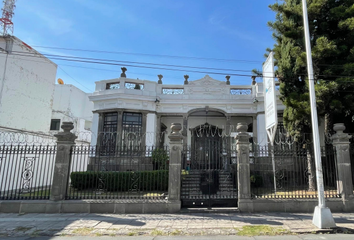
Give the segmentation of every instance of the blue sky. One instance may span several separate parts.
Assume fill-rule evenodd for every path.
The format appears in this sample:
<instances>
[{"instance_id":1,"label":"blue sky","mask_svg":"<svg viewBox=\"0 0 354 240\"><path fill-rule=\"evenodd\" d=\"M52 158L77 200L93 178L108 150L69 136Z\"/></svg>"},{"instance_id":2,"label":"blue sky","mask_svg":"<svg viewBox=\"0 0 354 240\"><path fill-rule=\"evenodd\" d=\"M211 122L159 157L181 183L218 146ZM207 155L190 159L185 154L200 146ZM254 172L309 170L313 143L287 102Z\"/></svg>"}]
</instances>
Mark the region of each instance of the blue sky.
<instances>
[{"instance_id":1,"label":"blue sky","mask_svg":"<svg viewBox=\"0 0 354 240\"><path fill-rule=\"evenodd\" d=\"M243 70L239 72L194 69L202 73L193 72L187 68L178 68L184 71L173 71L162 69L136 68L128 65L127 77L147 80L158 81L157 74L163 74L163 84L183 84L183 75L188 74L191 80L201 79L207 72L218 72L222 74L208 74L213 78L225 81L225 73L231 73L251 75L251 70L255 68L261 69L266 47L272 47L274 42L266 22L274 20L275 14L267 7L276 0L221 0L119 0L18 0L13 20L14 24L14 35L41 52L48 54L139 62L225 69ZM59 65L56 78L62 78L65 83L72 84L87 92L94 92L95 81L119 77L123 63L118 66L104 65L52 60ZM251 77L231 76L231 84L238 85L251 84ZM105 51L111 53L106 53L83 51L70 51L61 49L41 48L35 46L46 46L50 47ZM188 58L165 57L153 55L183 56ZM216 59L228 59L233 61L225 61ZM194 59L189 57L211 59Z\"/></svg>"}]
</instances>

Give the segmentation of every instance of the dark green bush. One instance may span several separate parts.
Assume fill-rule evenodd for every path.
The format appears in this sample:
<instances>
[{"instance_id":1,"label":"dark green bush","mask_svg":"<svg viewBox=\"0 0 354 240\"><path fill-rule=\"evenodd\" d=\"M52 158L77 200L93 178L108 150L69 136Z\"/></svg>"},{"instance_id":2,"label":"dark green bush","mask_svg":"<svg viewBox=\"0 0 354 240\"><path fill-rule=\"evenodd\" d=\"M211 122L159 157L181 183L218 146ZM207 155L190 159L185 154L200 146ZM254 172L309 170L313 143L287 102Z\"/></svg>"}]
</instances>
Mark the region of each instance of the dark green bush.
<instances>
[{"instance_id":1,"label":"dark green bush","mask_svg":"<svg viewBox=\"0 0 354 240\"><path fill-rule=\"evenodd\" d=\"M257 188L257 187L261 187L263 184L263 180L262 176L258 175L251 175L250 180L251 182L251 186Z\"/></svg>"},{"instance_id":2,"label":"dark green bush","mask_svg":"<svg viewBox=\"0 0 354 240\"><path fill-rule=\"evenodd\" d=\"M169 155L165 149L159 148L157 148L153 150L152 155L152 161L154 165L154 168L158 170L164 170L166 169L168 165L167 164L169 159Z\"/></svg>"},{"instance_id":3,"label":"dark green bush","mask_svg":"<svg viewBox=\"0 0 354 240\"><path fill-rule=\"evenodd\" d=\"M168 187L168 170L158 170L154 171L145 171L135 172L131 171L123 172L80 172L72 172L70 178L71 176L71 186L77 190L92 189L96 189L100 188L104 189L108 191L127 191L131 190L144 191L167 191Z\"/></svg>"}]
</instances>

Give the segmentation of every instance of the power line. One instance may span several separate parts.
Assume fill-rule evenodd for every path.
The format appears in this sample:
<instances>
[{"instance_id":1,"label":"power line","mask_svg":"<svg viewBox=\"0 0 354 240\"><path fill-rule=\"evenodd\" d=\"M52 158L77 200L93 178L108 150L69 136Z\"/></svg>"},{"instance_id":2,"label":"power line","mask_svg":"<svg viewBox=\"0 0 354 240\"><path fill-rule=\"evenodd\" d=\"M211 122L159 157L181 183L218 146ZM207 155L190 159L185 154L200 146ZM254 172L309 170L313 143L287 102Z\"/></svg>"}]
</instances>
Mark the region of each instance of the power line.
<instances>
[{"instance_id":1,"label":"power line","mask_svg":"<svg viewBox=\"0 0 354 240\"><path fill-rule=\"evenodd\" d=\"M48 54L41 54L48 57L68 58L69 59L89 60L95 61L110 62L122 63L125 64L125 63L132 64L141 64L157 66L176 67L184 68L201 69L202 69L225 71L244 72L252 72L252 70L242 70L228 69L220 68L200 67L181 65L161 64L157 63L146 62L126 61L110 59L94 58L81 57L71 56L62 55ZM36 53L27 53L15 51L12 52L21 54L30 55L36 55Z\"/></svg>"},{"instance_id":2,"label":"power line","mask_svg":"<svg viewBox=\"0 0 354 240\"><path fill-rule=\"evenodd\" d=\"M70 48L56 47L44 46L34 45L33 47L48 49L53 49L70 51L91 52L101 53L116 54L134 55L147 56L163 57L174 58L192 59L201 60L211 60L215 61L234 62L238 62L257 63L262 63L265 61L252 60L232 59L212 58L204 57L200 57L180 56L172 55L154 54L138 53L124 52L110 51L98 50L82 49ZM316 64L314 65L321 66L331 66L344 67L344 65L328 64Z\"/></svg>"},{"instance_id":3,"label":"power line","mask_svg":"<svg viewBox=\"0 0 354 240\"><path fill-rule=\"evenodd\" d=\"M249 70L243 70L225 69L215 68L203 67L199 67L179 65L160 64L152 63L139 62L125 61L121 61L109 59L86 58L82 57L67 56L50 54L46 54L49 58L57 60L66 61L80 62L84 63L101 64L121 66L121 65L139 68L159 69L163 70L176 71L180 71L187 72L183 69L174 69L177 68L182 68L180 67L186 68L199 69L203 70L204 69L222 71L232 71L239 72L237 71L246 72L252 72ZM236 74L216 72L198 71L188 70L189 72L204 73L220 75L228 75L235 76L250 77L255 75ZM41 58L35 53L26 53L13 51L13 55L21 56L26 57L34 57ZM320 74L316 76L335 77L352 77L354 76L337 75L329 76L325 74ZM154 67L142 65L145 64L155 66L162 66L173 67L172 69L170 68ZM133 64L139 64L137 65L131 65ZM315 80L321 80L320 78ZM257 77L262 77L261 75ZM272 78L277 78L276 76ZM115 64L120 63L122 64ZM332 80L327 80L330 81Z\"/></svg>"},{"instance_id":4,"label":"power line","mask_svg":"<svg viewBox=\"0 0 354 240\"><path fill-rule=\"evenodd\" d=\"M217 58L197 57L184 56L168 55L151 54L139 53L119 52L113 51L93 50L84 49L66 48L56 47L42 46L34 45L36 46L31 46L33 47L50 49L65 50L71 51L90 52L116 54L134 55L145 56L161 57L174 58L190 59L201 60L211 60L215 61L234 62L240 62L257 63L264 62L262 61L250 60L246 60L226 59Z\"/></svg>"},{"instance_id":5,"label":"power line","mask_svg":"<svg viewBox=\"0 0 354 240\"><path fill-rule=\"evenodd\" d=\"M63 70L59 65L59 68L67 75L72 79L83 87L87 89L87 90L91 92L92 90L88 88L75 79L65 71L64 72L64 68Z\"/></svg>"},{"instance_id":6,"label":"power line","mask_svg":"<svg viewBox=\"0 0 354 240\"><path fill-rule=\"evenodd\" d=\"M110 65L121 66L123 65L121 64L108 62L104 62L87 60L82 60L66 58L56 57L52 57L51 59L66 61L78 62L85 63L97 64L106 65ZM161 67L156 67L140 65L124 64L123 66L125 66L139 68L158 69L162 70L177 71L186 72L186 70L182 69L165 68ZM231 73L211 72L205 71L187 70L190 72L202 73L206 74L225 75L235 76L250 77L254 75L251 75L239 74ZM39 56L33 55L13 54L12 55L28 57L33 57L40 58Z\"/></svg>"}]
</instances>

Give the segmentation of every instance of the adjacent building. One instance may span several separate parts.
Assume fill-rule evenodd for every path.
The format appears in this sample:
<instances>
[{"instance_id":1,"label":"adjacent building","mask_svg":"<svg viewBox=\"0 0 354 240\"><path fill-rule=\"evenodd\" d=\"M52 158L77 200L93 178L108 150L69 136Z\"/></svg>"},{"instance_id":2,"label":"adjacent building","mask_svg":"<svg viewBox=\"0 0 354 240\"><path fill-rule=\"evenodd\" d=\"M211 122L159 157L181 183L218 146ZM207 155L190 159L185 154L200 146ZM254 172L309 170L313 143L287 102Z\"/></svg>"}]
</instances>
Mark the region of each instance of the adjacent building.
<instances>
[{"instance_id":1,"label":"adjacent building","mask_svg":"<svg viewBox=\"0 0 354 240\"><path fill-rule=\"evenodd\" d=\"M49 124L52 113L55 80L57 69L57 65L22 41L14 36L1 36L0 41L0 126L2 129L27 131L34 132L49 132Z\"/></svg>"}]
</instances>

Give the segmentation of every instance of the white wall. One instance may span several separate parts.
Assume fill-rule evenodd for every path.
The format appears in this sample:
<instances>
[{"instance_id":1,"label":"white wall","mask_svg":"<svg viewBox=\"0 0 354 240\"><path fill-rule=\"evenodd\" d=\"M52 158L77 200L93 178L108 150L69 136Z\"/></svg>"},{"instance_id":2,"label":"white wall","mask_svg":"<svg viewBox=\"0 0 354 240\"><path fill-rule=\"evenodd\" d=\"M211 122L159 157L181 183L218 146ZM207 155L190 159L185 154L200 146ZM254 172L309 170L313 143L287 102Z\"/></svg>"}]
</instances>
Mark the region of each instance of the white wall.
<instances>
[{"instance_id":1,"label":"white wall","mask_svg":"<svg viewBox=\"0 0 354 240\"><path fill-rule=\"evenodd\" d=\"M52 115L52 119L61 119L61 125L63 121L70 121L74 123L74 127L73 131L78 132L78 140L82 140L91 141L92 138L88 139L92 126L93 112L92 114L93 107L93 103L89 100L88 96L91 95L86 93L74 86L69 84L65 84L61 85L57 84L55 86Z\"/></svg>"},{"instance_id":2,"label":"white wall","mask_svg":"<svg viewBox=\"0 0 354 240\"><path fill-rule=\"evenodd\" d=\"M10 128L32 131L37 131L48 132L50 127L50 122L52 111L55 77L56 77L57 65L23 43L19 39L12 37L13 42L12 49L13 54L1 54L0 59L0 126ZM15 52L35 54L36 58L32 57L14 55ZM6 39L0 36L0 48L6 49Z\"/></svg>"}]
</instances>

